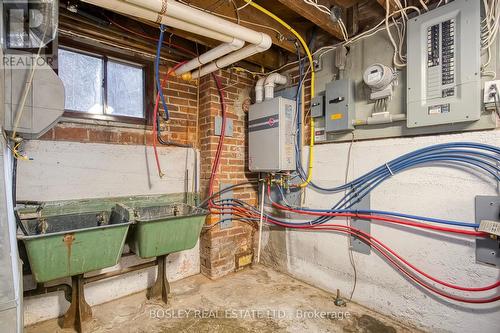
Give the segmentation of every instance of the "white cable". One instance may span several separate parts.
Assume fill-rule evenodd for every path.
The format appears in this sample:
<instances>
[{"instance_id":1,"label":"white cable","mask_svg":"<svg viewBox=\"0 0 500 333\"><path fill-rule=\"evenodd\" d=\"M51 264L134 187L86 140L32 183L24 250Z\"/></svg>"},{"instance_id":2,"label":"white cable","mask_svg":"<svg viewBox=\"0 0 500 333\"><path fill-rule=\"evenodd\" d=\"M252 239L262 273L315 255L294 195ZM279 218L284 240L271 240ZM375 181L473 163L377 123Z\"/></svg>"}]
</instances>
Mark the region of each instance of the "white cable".
<instances>
[{"instance_id":1,"label":"white cable","mask_svg":"<svg viewBox=\"0 0 500 333\"><path fill-rule=\"evenodd\" d=\"M390 12L390 8L389 1L386 1L386 13L385 24L387 33L390 41L393 46L394 50L393 55L393 62L396 67L405 67L407 63L401 62L397 59L398 57L398 47L394 39L390 30L389 22Z\"/></svg>"},{"instance_id":2,"label":"white cable","mask_svg":"<svg viewBox=\"0 0 500 333\"><path fill-rule=\"evenodd\" d=\"M239 11L245 8L253 2L251 1L250 1L246 3L240 7L236 8L236 11Z\"/></svg>"},{"instance_id":3,"label":"white cable","mask_svg":"<svg viewBox=\"0 0 500 333\"><path fill-rule=\"evenodd\" d=\"M326 15L331 16L332 14L331 9L323 5L319 4L317 0L303 0L306 4L314 7L323 13L328 14ZM341 18L338 18L338 24L340 28L344 41L348 41L348 34L347 29Z\"/></svg>"},{"instance_id":4,"label":"white cable","mask_svg":"<svg viewBox=\"0 0 500 333\"><path fill-rule=\"evenodd\" d=\"M370 29L354 37L335 45L324 46L313 52L313 56L319 54L318 59L321 59L321 57L330 52L340 45L346 46L353 43L373 35L386 28L381 26L385 23L385 19L380 21L380 22ZM245 71L253 75L267 75L284 70L286 68L297 64L299 60L290 62L274 70L265 73L255 72L250 71L245 69ZM402 9L393 11L388 17L392 17L401 13L406 13L411 10L416 12L420 15L421 12L419 8L414 6L407 6Z\"/></svg>"}]
</instances>

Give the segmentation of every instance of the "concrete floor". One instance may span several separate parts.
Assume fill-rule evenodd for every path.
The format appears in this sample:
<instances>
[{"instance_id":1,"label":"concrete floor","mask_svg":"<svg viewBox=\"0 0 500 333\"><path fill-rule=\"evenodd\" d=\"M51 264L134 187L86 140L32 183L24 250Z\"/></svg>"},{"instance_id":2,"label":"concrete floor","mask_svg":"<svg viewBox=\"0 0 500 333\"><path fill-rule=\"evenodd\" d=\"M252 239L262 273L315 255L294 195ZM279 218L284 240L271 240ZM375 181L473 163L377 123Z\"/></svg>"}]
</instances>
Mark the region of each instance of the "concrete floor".
<instances>
[{"instance_id":1,"label":"concrete floor","mask_svg":"<svg viewBox=\"0 0 500 333\"><path fill-rule=\"evenodd\" d=\"M334 295L308 285L266 267L256 266L214 281L208 279L201 275L193 276L173 283L168 307L160 302L147 300L144 293L135 294L108 303L93 307L93 319L86 323L85 329L89 332L102 333L121 332L156 332L160 333L197 332L347 332L377 333L417 332L418 330L406 326L352 302L342 308L334 305ZM32 333L72 332L58 328L58 320L51 320L28 327L25 332Z\"/></svg>"}]
</instances>

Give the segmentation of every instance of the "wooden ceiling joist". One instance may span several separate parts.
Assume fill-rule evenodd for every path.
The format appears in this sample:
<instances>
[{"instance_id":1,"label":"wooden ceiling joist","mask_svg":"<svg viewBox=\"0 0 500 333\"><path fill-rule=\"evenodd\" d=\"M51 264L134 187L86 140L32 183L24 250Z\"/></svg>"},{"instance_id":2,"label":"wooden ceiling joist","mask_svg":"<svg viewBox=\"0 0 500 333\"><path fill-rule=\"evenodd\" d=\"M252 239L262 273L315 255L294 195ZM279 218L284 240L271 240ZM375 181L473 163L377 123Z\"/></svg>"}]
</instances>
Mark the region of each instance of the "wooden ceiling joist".
<instances>
[{"instance_id":1,"label":"wooden ceiling joist","mask_svg":"<svg viewBox=\"0 0 500 333\"><path fill-rule=\"evenodd\" d=\"M253 30L262 32L267 34L272 38L273 44L291 53L295 53L296 49L293 41L288 40L285 38L291 36L290 32L284 27L273 19L262 13L251 6L247 6L245 9L238 11L240 22L239 24ZM207 4L207 0L190 0L188 4L201 8L208 8L213 13L224 15L224 19L237 23L237 16L234 7L228 3L211 8ZM303 36L305 36L305 32L300 29L295 29ZM247 22L249 22L255 23L253 24Z\"/></svg>"},{"instance_id":2,"label":"wooden ceiling joist","mask_svg":"<svg viewBox=\"0 0 500 333\"><path fill-rule=\"evenodd\" d=\"M378 0L377 1L384 10L386 10L386 5L387 1L389 1L389 8L391 14L394 11L398 10L398 8L396 4L392 1L388 0Z\"/></svg>"},{"instance_id":3,"label":"wooden ceiling joist","mask_svg":"<svg viewBox=\"0 0 500 333\"><path fill-rule=\"evenodd\" d=\"M320 11L316 8L302 1L292 0L277 0L282 4L293 10L295 12L313 23L339 40L343 39L341 30L340 26L332 21L328 15ZM330 5L329 1L323 0L324 3L328 8Z\"/></svg>"}]
</instances>

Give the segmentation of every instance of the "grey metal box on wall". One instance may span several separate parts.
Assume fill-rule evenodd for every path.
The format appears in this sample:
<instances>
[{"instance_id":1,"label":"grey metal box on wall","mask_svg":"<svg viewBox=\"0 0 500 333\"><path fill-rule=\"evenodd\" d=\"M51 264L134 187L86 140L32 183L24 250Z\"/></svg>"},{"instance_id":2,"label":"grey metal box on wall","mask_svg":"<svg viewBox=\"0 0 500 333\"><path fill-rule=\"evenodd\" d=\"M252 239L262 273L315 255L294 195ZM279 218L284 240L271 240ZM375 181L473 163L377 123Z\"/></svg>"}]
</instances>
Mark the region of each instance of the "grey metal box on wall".
<instances>
[{"instance_id":1,"label":"grey metal box on wall","mask_svg":"<svg viewBox=\"0 0 500 333\"><path fill-rule=\"evenodd\" d=\"M250 106L248 119L249 153L249 170L259 172L271 172L295 170L296 166L295 161L295 128L294 124L296 112L296 105L295 101L281 97L276 97Z\"/></svg>"},{"instance_id":2,"label":"grey metal box on wall","mask_svg":"<svg viewBox=\"0 0 500 333\"><path fill-rule=\"evenodd\" d=\"M481 64L480 49L480 0L456 0L448 4L421 15L408 21L407 40L407 124L408 128L478 120L480 116L481 98L480 69Z\"/></svg>"},{"instance_id":3,"label":"grey metal box on wall","mask_svg":"<svg viewBox=\"0 0 500 333\"><path fill-rule=\"evenodd\" d=\"M324 94L318 94L318 95L314 97L311 101L311 117L315 118L324 116L324 112L325 108L324 103L325 98Z\"/></svg>"},{"instance_id":4,"label":"grey metal box on wall","mask_svg":"<svg viewBox=\"0 0 500 333\"><path fill-rule=\"evenodd\" d=\"M54 71L48 65L44 64L38 66L35 72L32 84L17 128L17 133L24 138L35 139L42 135L58 122L64 111L65 99L63 83ZM32 68L12 69L14 68L4 68L4 87L5 99L4 103L5 111L4 128L8 131L12 131L16 124L16 119L20 101L26 85L26 80Z\"/></svg>"},{"instance_id":5,"label":"grey metal box on wall","mask_svg":"<svg viewBox=\"0 0 500 333\"><path fill-rule=\"evenodd\" d=\"M343 79L339 80L334 80L326 85L325 108L325 132L337 132L353 130L354 129L353 122L355 115L354 90L354 81L349 79Z\"/></svg>"}]
</instances>

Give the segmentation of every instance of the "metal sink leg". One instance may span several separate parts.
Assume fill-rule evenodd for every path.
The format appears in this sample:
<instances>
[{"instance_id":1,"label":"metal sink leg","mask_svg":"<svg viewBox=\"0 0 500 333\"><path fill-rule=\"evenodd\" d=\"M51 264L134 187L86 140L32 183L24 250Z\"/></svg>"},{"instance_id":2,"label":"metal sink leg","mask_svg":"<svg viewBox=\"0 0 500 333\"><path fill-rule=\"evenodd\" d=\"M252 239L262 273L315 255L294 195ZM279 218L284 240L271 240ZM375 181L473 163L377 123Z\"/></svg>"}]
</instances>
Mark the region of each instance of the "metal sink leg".
<instances>
[{"instance_id":1,"label":"metal sink leg","mask_svg":"<svg viewBox=\"0 0 500 333\"><path fill-rule=\"evenodd\" d=\"M79 274L81 275L72 276L72 293L71 304L65 315L64 315L62 327L65 328L74 328L78 333L83 333L83 328L82 326L84 322L92 318L92 312L91 308L85 300L84 291L84 283L83 274Z\"/></svg>"},{"instance_id":2,"label":"metal sink leg","mask_svg":"<svg viewBox=\"0 0 500 333\"><path fill-rule=\"evenodd\" d=\"M148 299L156 299L161 298L166 305L168 301L168 295L170 292L170 286L165 272L167 255L157 256L157 263L158 267L157 269L158 271L156 280L153 286L148 289L147 295Z\"/></svg>"}]
</instances>

